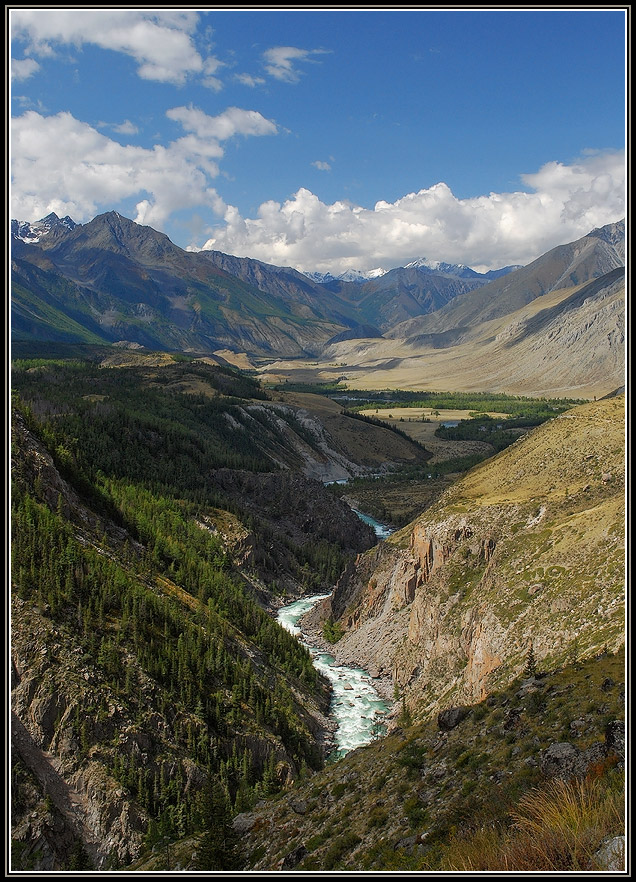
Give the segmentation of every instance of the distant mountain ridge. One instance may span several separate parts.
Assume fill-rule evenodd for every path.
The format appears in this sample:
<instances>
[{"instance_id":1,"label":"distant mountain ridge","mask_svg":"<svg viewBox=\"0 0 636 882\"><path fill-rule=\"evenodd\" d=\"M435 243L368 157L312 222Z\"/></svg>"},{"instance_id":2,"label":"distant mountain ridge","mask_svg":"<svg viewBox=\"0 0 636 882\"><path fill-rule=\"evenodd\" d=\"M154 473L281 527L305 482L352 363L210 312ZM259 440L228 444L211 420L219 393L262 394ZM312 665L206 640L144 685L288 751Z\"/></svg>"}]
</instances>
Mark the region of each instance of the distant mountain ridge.
<instances>
[{"instance_id":1,"label":"distant mountain ridge","mask_svg":"<svg viewBox=\"0 0 636 882\"><path fill-rule=\"evenodd\" d=\"M319 357L327 345L370 337L445 347L473 339L485 322L510 314L548 292L584 283L624 265L624 221L605 226L570 244L559 246L523 268L505 267L482 275L467 267L422 258L362 282L337 280L320 283L290 267L280 267L215 251L187 252L175 245L166 235L111 211L78 226L70 217L60 219L53 212L34 225L12 221L12 333L14 339L113 343L124 340L153 349L207 353L228 349L258 358Z\"/></svg>"}]
</instances>

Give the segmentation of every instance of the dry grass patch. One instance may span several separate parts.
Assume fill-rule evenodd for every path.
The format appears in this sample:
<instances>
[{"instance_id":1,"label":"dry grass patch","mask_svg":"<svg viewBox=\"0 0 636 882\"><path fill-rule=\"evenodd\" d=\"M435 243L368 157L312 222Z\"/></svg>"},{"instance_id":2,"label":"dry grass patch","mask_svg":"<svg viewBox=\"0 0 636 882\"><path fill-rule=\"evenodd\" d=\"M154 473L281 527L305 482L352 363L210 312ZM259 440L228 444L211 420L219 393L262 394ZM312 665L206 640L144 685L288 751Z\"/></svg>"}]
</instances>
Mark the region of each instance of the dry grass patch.
<instances>
[{"instance_id":1,"label":"dry grass patch","mask_svg":"<svg viewBox=\"0 0 636 882\"><path fill-rule=\"evenodd\" d=\"M480 829L465 837L456 836L450 843L444 862L444 869L457 870L561 871L592 870L596 868L594 856L605 838L618 835L624 830L624 796L622 788L611 777L606 779L589 779L551 782L524 795L511 815L512 827L506 832L495 826Z\"/></svg>"}]
</instances>

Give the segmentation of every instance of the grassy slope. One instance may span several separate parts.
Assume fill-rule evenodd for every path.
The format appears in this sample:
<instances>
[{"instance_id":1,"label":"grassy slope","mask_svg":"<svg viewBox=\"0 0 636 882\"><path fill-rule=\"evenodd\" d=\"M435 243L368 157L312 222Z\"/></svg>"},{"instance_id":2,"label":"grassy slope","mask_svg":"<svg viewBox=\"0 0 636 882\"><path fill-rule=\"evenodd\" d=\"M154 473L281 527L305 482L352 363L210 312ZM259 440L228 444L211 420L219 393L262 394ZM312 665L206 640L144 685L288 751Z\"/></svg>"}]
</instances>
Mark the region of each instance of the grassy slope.
<instances>
[{"instance_id":1,"label":"grassy slope","mask_svg":"<svg viewBox=\"0 0 636 882\"><path fill-rule=\"evenodd\" d=\"M246 819L243 847L247 868L261 870L278 868L282 859L301 845L308 851L296 870L342 869L349 870L449 870L462 854L457 841L469 842L481 828L496 830L497 842L492 851L501 851L510 832L511 814L527 791L546 782L540 768L541 752L554 742L571 741L581 751L602 740L608 721L624 718L624 656L622 652L566 667L542 677L535 690L519 696L520 680L475 707L467 718L448 734L441 733L435 721L408 727L352 753L285 796L264 804ZM614 817L608 830L596 831L592 852L604 836L621 833L621 821ZM617 792L620 807L620 774L612 771L602 784ZM608 759L605 771L610 769L614 760ZM577 719L585 725L570 726Z\"/></svg>"},{"instance_id":2,"label":"grassy slope","mask_svg":"<svg viewBox=\"0 0 636 882\"><path fill-rule=\"evenodd\" d=\"M423 341L410 343L403 339L361 340L346 341L329 347L321 362L276 362L262 368L264 378L280 381L336 381L345 375L348 387L360 389L426 389L434 391L504 391L514 394L536 396L574 396L578 398L602 397L622 384L624 375L624 353L621 343L607 349L604 333L598 339L594 359L589 359L590 337L597 322L608 328L617 323L616 315L624 313L624 290L610 293L602 302L583 304L574 309L575 323L593 328L589 334L568 343L573 349L573 366L559 337L560 318L543 336L540 332L515 342L513 347L507 347L515 332L542 313L552 311L576 295L583 285L549 292L508 315L489 320L470 330L470 339L445 348L436 348Z\"/></svg>"}]
</instances>

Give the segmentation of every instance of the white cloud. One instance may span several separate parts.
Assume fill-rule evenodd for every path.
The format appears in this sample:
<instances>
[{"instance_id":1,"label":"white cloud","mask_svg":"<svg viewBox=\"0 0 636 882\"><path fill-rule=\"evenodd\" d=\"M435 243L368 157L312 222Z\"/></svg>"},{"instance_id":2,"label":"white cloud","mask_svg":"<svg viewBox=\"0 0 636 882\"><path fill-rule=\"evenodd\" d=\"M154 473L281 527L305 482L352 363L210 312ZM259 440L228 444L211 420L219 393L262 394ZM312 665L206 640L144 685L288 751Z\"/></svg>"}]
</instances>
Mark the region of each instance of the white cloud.
<instances>
[{"instance_id":1,"label":"white cloud","mask_svg":"<svg viewBox=\"0 0 636 882\"><path fill-rule=\"evenodd\" d=\"M52 55L59 44L79 47L88 43L132 56L138 65L138 73L141 78L181 84L192 74L210 74L210 59L203 60L193 44L192 37L198 21L198 13L173 11L145 11L104 9L80 10L14 9L11 13L11 37L27 42L30 53L39 56Z\"/></svg>"},{"instance_id":2,"label":"white cloud","mask_svg":"<svg viewBox=\"0 0 636 882\"><path fill-rule=\"evenodd\" d=\"M211 75L216 73L221 67L225 66L225 63L213 56L208 56L204 62L204 73L207 75Z\"/></svg>"},{"instance_id":3,"label":"white cloud","mask_svg":"<svg viewBox=\"0 0 636 882\"><path fill-rule=\"evenodd\" d=\"M301 73L294 67L296 62L305 61L314 61L311 55L322 54L328 51L320 49L308 50L286 46L267 49L263 54L265 61L265 68L268 74L276 79L291 83L298 82Z\"/></svg>"},{"instance_id":4,"label":"white cloud","mask_svg":"<svg viewBox=\"0 0 636 882\"><path fill-rule=\"evenodd\" d=\"M210 56L205 59L203 67L204 71L204 76L202 80L202 84L216 92L222 91L223 83L218 77L213 75L221 68L225 66L225 63L212 56Z\"/></svg>"},{"instance_id":5,"label":"white cloud","mask_svg":"<svg viewBox=\"0 0 636 882\"><path fill-rule=\"evenodd\" d=\"M206 87L216 92L222 91L223 87L223 82L219 78L211 76L203 78L201 82Z\"/></svg>"},{"instance_id":6,"label":"white cloud","mask_svg":"<svg viewBox=\"0 0 636 882\"><path fill-rule=\"evenodd\" d=\"M311 163L311 165L319 170L326 171L331 170L331 165L327 162L318 160Z\"/></svg>"},{"instance_id":7,"label":"white cloud","mask_svg":"<svg viewBox=\"0 0 636 882\"><path fill-rule=\"evenodd\" d=\"M228 108L221 114L215 117L211 117L191 105L173 108L167 111L166 115L171 119L179 122L186 131L193 132L198 138L205 139L225 140L237 134L246 135L257 135L276 134L277 130L276 124L262 116L260 112L233 107Z\"/></svg>"},{"instance_id":8,"label":"white cloud","mask_svg":"<svg viewBox=\"0 0 636 882\"><path fill-rule=\"evenodd\" d=\"M13 59L11 63L11 76L13 80L20 81L27 79L37 72L40 68L39 63L34 59L28 57L23 59Z\"/></svg>"},{"instance_id":9,"label":"white cloud","mask_svg":"<svg viewBox=\"0 0 636 882\"><path fill-rule=\"evenodd\" d=\"M139 128L129 120L127 118L123 123L116 125L111 126L114 131L120 134L132 135L139 133Z\"/></svg>"},{"instance_id":10,"label":"white cloud","mask_svg":"<svg viewBox=\"0 0 636 882\"><path fill-rule=\"evenodd\" d=\"M259 135L276 133L276 125L257 112L230 107L217 117L210 117L195 107L178 107L166 112L170 118L180 123L186 134L165 146L157 144L151 149L130 145L122 145L65 112L45 117L31 110L13 120L12 142L11 216L23 220L36 220L52 211L62 215L70 214L78 223L89 220L100 210L109 210L121 200L139 197L135 220L161 229L173 213L202 206L219 216L225 216L227 206L209 182L220 173L218 163L224 153L221 142L235 135Z\"/></svg>"},{"instance_id":11,"label":"white cloud","mask_svg":"<svg viewBox=\"0 0 636 882\"><path fill-rule=\"evenodd\" d=\"M393 268L421 256L469 265L483 271L511 264L526 264L554 246L579 238L598 226L618 220L625 215L625 159L622 150L583 157L570 165L547 163L537 173L522 175L523 182L535 192L494 193L469 199L457 199L445 182L404 196L394 202L378 201L372 210L345 201L325 204L304 187L282 204L272 201L261 204L256 218L242 218L236 209L226 211L226 222L203 247L306 270L340 272L352 268L368 270L379 265Z\"/></svg>"},{"instance_id":12,"label":"white cloud","mask_svg":"<svg viewBox=\"0 0 636 882\"><path fill-rule=\"evenodd\" d=\"M234 74L234 79L244 85L253 88L257 86L261 85L265 83L264 79L260 77L255 77L251 75L246 73L240 74Z\"/></svg>"}]
</instances>

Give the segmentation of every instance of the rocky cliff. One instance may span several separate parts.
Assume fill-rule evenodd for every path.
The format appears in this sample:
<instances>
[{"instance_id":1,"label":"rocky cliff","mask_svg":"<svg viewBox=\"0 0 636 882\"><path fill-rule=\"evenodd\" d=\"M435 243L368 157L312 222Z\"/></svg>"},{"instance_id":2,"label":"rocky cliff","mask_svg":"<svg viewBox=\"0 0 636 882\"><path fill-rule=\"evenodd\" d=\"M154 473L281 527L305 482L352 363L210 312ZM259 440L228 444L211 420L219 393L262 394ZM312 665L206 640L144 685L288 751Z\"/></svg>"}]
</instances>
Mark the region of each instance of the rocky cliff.
<instances>
[{"instance_id":1,"label":"rocky cliff","mask_svg":"<svg viewBox=\"0 0 636 882\"><path fill-rule=\"evenodd\" d=\"M606 647L616 650L624 640L624 396L580 406L541 426L460 480L416 521L365 555L342 577L331 600L307 624L319 628L318 618L334 617L346 632L334 648L338 662L355 662L382 675L389 676L414 713L424 717L447 705L478 701L522 672L531 646L539 665L555 669L569 658L590 656Z\"/></svg>"},{"instance_id":2,"label":"rocky cliff","mask_svg":"<svg viewBox=\"0 0 636 882\"><path fill-rule=\"evenodd\" d=\"M104 869L124 867L152 840L195 824L201 792L211 773L244 762L246 781L258 781L267 765L274 783L289 783L305 761L295 754L306 746L307 762L332 728L325 716L329 702L328 685L316 681L308 654L305 674L289 666L300 647L258 608L246 581L241 588L222 561L215 578L215 609L186 587L187 577L155 560L112 508L69 468L63 476L56 460L23 413L15 413L12 427L13 533L11 620L12 869ZM214 510L200 505L192 523L200 535L200 555L204 561ZM134 495L136 505L145 497L139 487ZM352 528L359 520L347 509ZM156 665L156 648L164 656Z\"/></svg>"}]
</instances>

